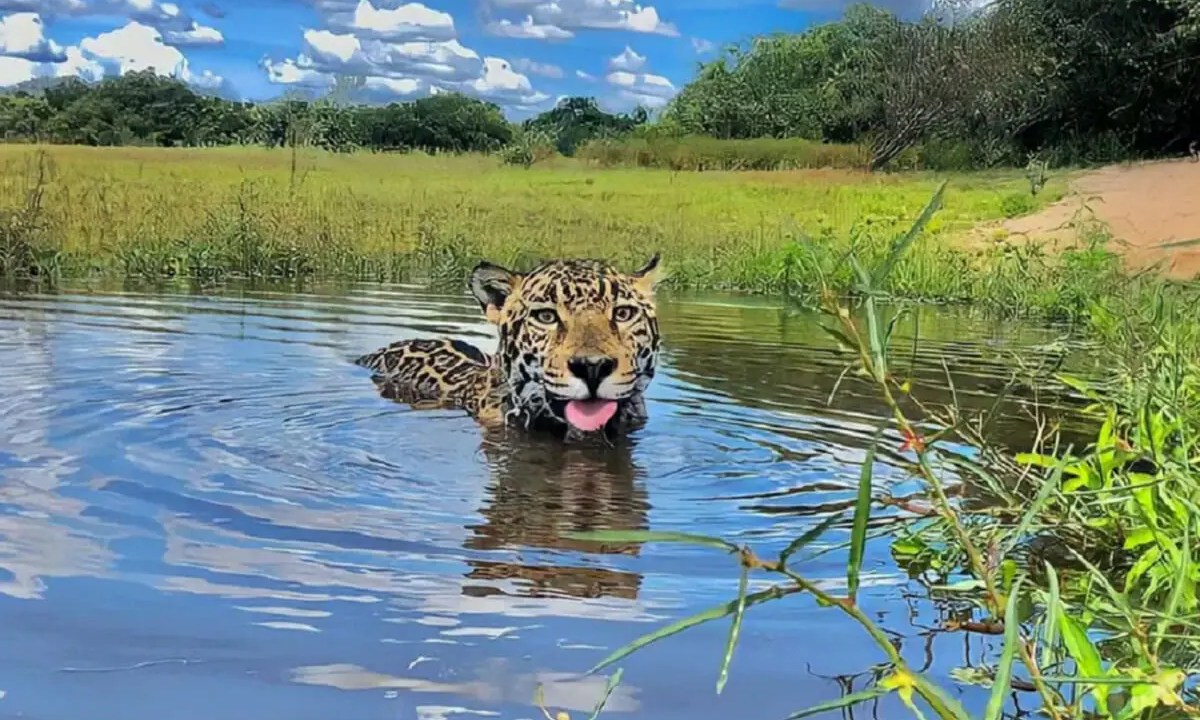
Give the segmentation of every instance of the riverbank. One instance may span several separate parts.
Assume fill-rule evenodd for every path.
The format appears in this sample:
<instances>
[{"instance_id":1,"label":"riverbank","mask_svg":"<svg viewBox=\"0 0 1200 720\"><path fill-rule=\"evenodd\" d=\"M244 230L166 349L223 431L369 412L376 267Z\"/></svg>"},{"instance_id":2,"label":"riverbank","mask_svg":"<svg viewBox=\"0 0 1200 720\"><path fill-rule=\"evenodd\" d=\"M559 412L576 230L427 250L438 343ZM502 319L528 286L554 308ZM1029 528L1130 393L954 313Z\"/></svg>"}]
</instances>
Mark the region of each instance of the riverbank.
<instances>
[{"instance_id":1,"label":"riverbank","mask_svg":"<svg viewBox=\"0 0 1200 720\"><path fill-rule=\"evenodd\" d=\"M804 294L815 288L814 262L833 262L853 242L865 253L878 255L912 222L941 182L947 182L943 206L897 271L889 291L901 296L944 302L1012 303L1012 282L1058 287L1054 268L1018 263L1000 250L957 249L949 240L982 223L1045 207L1060 197L1066 184L1056 177L1035 197L1026 178L1017 171L963 174L876 174L839 170L683 173L642 169L600 169L565 159L529 169L506 167L489 157L292 152L245 148L192 149L0 146L0 204L10 218L4 240L7 272L76 277L99 274L145 278L187 276L210 282L233 276L405 281L418 278L456 282L479 257L520 267L546 256L602 255L624 264L641 263L654 249L662 252L676 287ZM1031 297L1020 302L1052 308L1060 302L1055 297Z\"/></svg>"}]
</instances>

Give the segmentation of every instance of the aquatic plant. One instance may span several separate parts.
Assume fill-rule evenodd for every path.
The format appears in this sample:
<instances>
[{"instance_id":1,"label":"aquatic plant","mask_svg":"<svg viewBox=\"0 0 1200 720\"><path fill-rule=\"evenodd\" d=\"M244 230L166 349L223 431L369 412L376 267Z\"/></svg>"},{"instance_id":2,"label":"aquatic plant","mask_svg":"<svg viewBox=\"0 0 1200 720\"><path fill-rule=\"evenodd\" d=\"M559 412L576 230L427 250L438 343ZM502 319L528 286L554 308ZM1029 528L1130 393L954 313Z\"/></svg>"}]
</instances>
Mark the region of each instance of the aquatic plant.
<instances>
[{"instance_id":1,"label":"aquatic plant","mask_svg":"<svg viewBox=\"0 0 1200 720\"><path fill-rule=\"evenodd\" d=\"M886 630L857 606L861 567L873 507L901 508L908 518L891 542L894 559L934 595L958 599L970 609L969 616L949 621L942 631L1002 636L1002 646L985 666L959 668L957 681L990 687L984 718L1003 718L1010 694L1036 695L1040 713L1054 719L1191 717L1200 714L1191 684L1200 672L1200 621L1196 592L1200 563L1193 538L1200 532L1200 477L1195 466L1200 435L1200 313L1192 296L1159 284L1152 292L1096 298L1087 305L1091 336L1111 348L1097 354L1103 371L1096 382L1060 375L1060 381L1084 397L1097 420L1096 441L1088 448L1061 447L1059 434L1045 424L1027 453L989 445L979 430L995 418L967 418L955 407L927 408L895 359L892 341L904 311L884 311L881 290L944 200L942 185L908 232L897 234L880 260L867 266L853 250L844 256L854 278L851 295L838 292L822 255L801 253L798 257L819 278L820 306L829 323L825 328L852 357L844 381L867 383L885 402L890 414L863 463L848 543L845 595L830 593L804 575L792 558L843 519L835 514L801 534L776 557L763 559L750 547L703 535L609 530L571 535L580 541L692 543L729 554L739 566L738 594L729 602L664 626L612 652L592 669L598 671L655 642L706 622L730 618L728 641L719 661L716 692L724 687L747 609L802 593L852 620L879 649L885 668L873 686L792 714L789 720L847 708L895 693L916 717L971 718L950 693L901 658ZM900 499L875 490L871 475L876 448L889 429L911 459L907 469L923 491ZM748 575L763 572L780 577L769 589L748 593ZM963 443L978 453L964 458Z\"/></svg>"}]
</instances>

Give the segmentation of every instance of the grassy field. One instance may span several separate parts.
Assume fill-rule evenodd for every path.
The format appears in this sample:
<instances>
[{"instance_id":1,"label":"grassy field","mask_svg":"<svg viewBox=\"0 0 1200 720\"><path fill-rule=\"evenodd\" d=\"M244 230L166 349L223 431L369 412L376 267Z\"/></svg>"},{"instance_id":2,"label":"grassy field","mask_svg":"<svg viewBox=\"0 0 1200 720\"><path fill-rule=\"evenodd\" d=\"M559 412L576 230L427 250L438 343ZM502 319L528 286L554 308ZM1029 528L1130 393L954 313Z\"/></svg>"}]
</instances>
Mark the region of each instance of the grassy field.
<instances>
[{"instance_id":1,"label":"grassy field","mask_svg":"<svg viewBox=\"0 0 1200 720\"><path fill-rule=\"evenodd\" d=\"M1065 306L1061 263L1047 261L1031 251L959 249L951 240L978 223L1036 209L1060 196L1065 183L1057 177L1035 198L1019 171L966 174L871 174L845 170L802 170L786 172L675 172L653 169L604 169L562 158L528 169L505 166L495 158L274 151L248 148L190 149L47 147L0 145L0 210L7 218L0 244L0 271L74 277L97 274L149 277L169 275L218 280L229 275L459 281L465 269L482 257L521 267L547 256L600 255L633 266L660 249L677 286L805 294L816 286L816 266L832 264L854 240L865 258L877 257L918 215L942 180L948 181L943 207L888 283L894 295L942 301L979 301L1015 309Z\"/></svg>"}]
</instances>

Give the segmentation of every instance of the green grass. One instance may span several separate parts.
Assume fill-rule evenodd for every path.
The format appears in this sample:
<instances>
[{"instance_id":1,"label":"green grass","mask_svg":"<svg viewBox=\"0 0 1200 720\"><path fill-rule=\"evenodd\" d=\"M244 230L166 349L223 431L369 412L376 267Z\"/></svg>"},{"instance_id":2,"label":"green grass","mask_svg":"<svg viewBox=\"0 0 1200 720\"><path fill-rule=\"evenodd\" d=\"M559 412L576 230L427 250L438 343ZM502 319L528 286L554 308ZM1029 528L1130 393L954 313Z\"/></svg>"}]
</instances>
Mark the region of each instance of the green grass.
<instances>
[{"instance_id":1,"label":"green grass","mask_svg":"<svg viewBox=\"0 0 1200 720\"><path fill-rule=\"evenodd\" d=\"M876 174L847 170L685 173L651 169L599 169L585 162L558 158L527 168L507 166L498 157L326 153L242 148L188 149L43 147L0 145L0 212L5 222L0 241L0 274L75 277L93 275L148 277L181 276L216 282L229 276L461 281L465 270L481 258L520 267L551 256L599 255L633 267L660 250L676 287L812 295L817 283L810 259L830 264L854 243L865 258L881 256L894 234L911 222L940 181L949 181L943 207L889 278L887 290L897 296L949 302L980 302L1014 311L1040 309L1069 314L1079 293L1090 294L1109 272L1103 266L1085 271L1032 250L968 249L956 239L977 224L1011 215L1014 196L1030 191L1020 171L938 175L930 173ZM1063 194L1063 178L1057 178L1024 208L1037 209Z\"/></svg>"}]
</instances>

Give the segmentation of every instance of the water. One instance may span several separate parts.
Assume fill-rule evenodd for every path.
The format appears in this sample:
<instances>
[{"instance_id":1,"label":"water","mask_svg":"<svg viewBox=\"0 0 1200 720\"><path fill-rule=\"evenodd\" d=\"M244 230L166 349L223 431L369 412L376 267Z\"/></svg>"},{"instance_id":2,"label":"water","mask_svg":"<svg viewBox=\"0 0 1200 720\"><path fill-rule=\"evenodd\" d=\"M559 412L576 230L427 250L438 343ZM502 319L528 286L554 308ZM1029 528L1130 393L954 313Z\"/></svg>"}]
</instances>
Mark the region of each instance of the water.
<instances>
[{"instance_id":1,"label":"water","mask_svg":"<svg viewBox=\"0 0 1200 720\"><path fill-rule=\"evenodd\" d=\"M607 678L579 676L609 651L647 631L735 596L735 562L713 550L673 545L581 549L562 533L602 527L703 531L771 552L849 501L882 408L867 391L849 386L827 407L842 362L812 316L785 312L770 302L711 295L663 301L664 368L650 391L648 425L617 448L569 448L516 435L487 446L472 421L452 411L415 412L380 398L352 357L396 338L448 334L495 347L477 308L465 298L399 287L358 286L305 294L229 290L222 294L78 292L0 295L0 717L73 720L86 717L138 720L543 717L531 701L540 682L550 708L586 718ZM728 623L704 625L629 657L606 716L674 720L776 717L862 687L879 654L857 628L803 596L751 610L724 694L713 692ZM1002 350L1039 347L1055 339L1050 331L982 323L943 313L925 313L915 372L927 397L944 402L950 393L939 356L945 353L961 403L986 408L1009 365ZM980 653L979 639L931 632L937 609L915 599L882 543L873 543L865 561L862 602L899 637L905 656L939 680ZM798 569L835 589L844 586L844 554L835 551L801 563ZM897 454L884 450L877 460L876 482L902 481ZM997 431L1019 439L1027 431L1015 405ZM983 708L979 694L965 694L967 708Z\"/></svg>"}]
</instances>

